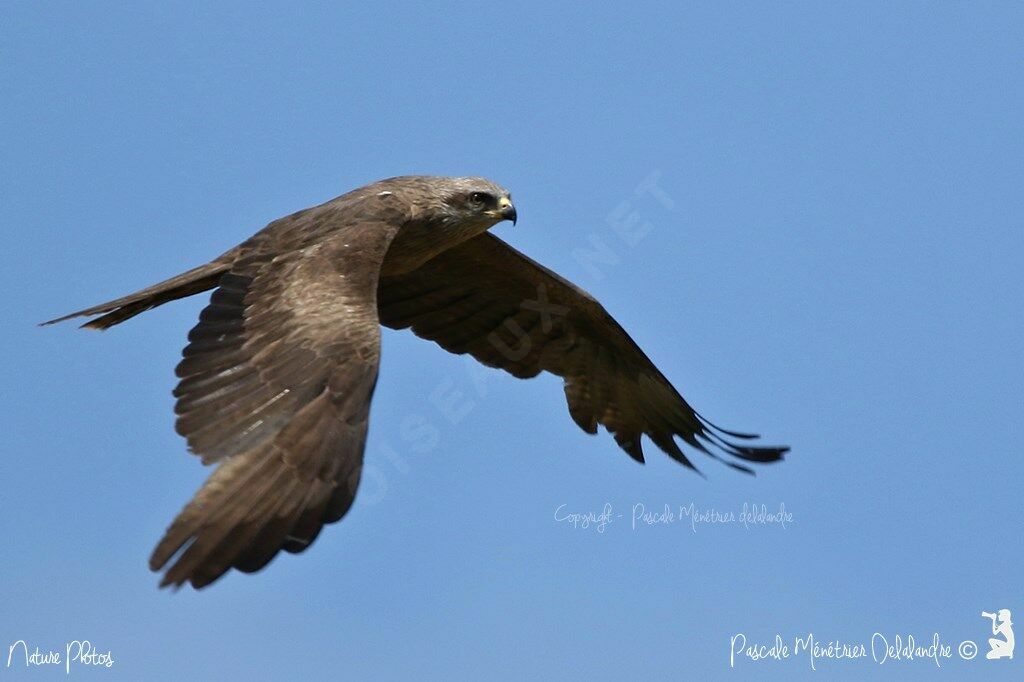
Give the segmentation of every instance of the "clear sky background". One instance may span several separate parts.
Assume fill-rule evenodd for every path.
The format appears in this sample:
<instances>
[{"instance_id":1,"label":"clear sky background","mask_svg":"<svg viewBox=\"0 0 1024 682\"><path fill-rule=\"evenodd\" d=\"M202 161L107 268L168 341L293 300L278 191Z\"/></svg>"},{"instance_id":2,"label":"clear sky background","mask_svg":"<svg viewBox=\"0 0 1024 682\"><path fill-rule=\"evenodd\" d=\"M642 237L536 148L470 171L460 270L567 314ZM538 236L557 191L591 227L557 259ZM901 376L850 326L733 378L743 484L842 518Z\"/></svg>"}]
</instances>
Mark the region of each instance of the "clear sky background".
<instances>
[{"instance_id":1,"label":"clear sky background","mask_svg":"<svg viewBox=\"0 0 1024 682\"><path fill-rule=\"evenodd\" d=\"M1016 3L675 4L554 8L548 3L376 3L360 10L333 3L260 7L231 4L10 3L0 10L0 197L4 249L0 487L0 679L64 679L64 669L6 668L8 646L21 638L45 651L85 637L116 660L112 670L72 668L83 679L922 679L1021 679L1024 650L1012 661L984 661L989 623L979 612L1009 607L1023 624L1021 539L1024 205L1024 11ZM103 334L35 323L145 286L214 257L273 219L379 178L410 173L486 175L512 189L520 224L497 227L499 236L595 294L698 410L720 424L793 446L788 460L748 478L698 455L705 481L648 446L647 466L630 461L606 434L586 436L569 419L558 379L521 380L471 364L407 333L385 331L362 490L352 511L301 556L284 555L254 577L233 573L205 591L162 592L145 564L156 539L208 474L173 430L173 369L205 296L168 305ZM729 661L730 637L743 632L752 643L813 633L819 641L869 642L874 632L952 645L952 658L935 662L810 661ZM788 526L631 525L632 508L691 505L737 514L746 502L792 513ZM608 502L617 516L602 534L555 520L556 512L599 512ZM632 212L648 228L628 245L611 224ZM975 661L961 660L956 645L968 638L983 647ZM671 202L634 190L653 176ZM453 419L440 396L455 397L465 416Z\"/></svg>"}]
</instances>

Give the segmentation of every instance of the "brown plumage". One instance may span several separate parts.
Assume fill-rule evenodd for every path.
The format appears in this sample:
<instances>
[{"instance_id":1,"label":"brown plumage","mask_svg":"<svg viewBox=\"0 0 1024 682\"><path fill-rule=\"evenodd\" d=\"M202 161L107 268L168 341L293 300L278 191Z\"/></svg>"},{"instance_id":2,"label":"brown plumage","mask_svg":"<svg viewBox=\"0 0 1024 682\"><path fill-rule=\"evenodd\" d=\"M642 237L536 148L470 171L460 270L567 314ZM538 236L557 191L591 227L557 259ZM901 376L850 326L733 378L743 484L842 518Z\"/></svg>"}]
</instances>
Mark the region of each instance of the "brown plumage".
<instances>
[{"instance_id":1,"label":"brown plumage","mask_svg":"<svg viewBox=\"0 0 1024 682\"><path fill-rule=\"evenodd\" d=\"M232 567L248 572L259 570L281 550L300 553L313 542L323 525L341 519L353 502L360 475L370 404L379 366L380 325L412 331L454 353L469 353L481 362L525 379L546 370L564 378L570 416L589 434L602 424L629 455L642 463L641 436L646 435L672 458L693 469L674 438L737 469L752 471L738 460L761 463L779 460L788 448L746 446L728 439L757 437L718 429L695 412L612 317L590 295L486 232L495 223L516 217L508 192L486 179L415 176L387 179L273 222L250 239L211 262L136 293L53 320L99 315L82 326L102 330L168 301L215 289L192 332L177 371L176 428L203 462L220 465L168 529L150 558L152 570L166 569L161 585L205 587Z\"/></svg>"}]
</instances>

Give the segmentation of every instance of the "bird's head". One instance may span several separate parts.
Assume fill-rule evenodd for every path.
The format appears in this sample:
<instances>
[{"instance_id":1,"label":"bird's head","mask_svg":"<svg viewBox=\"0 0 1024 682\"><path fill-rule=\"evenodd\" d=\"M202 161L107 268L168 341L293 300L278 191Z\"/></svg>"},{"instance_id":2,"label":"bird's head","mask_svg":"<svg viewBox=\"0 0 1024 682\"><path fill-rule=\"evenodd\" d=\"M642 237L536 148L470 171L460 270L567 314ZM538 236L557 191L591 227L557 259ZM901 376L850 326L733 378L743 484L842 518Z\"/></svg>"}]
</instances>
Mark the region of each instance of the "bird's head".
<instances>
[{"instance_id":1,"label":"bird's head","mask_svg":"<svg viewBox=\"0 0 1024 682\"><path fill-rule=\"evenodd\" d=\"M481 232L504 220L516 221L517 213L508 190L484 177L405 176L382 181L371 186L379 194L394 192L407 202L413 221L425 223L433 227L458 232Z\"/></svg>"},{"instance_id":2,"label":"bird's head","mask_svg":"<svg viewBox=\"0 0 1024 682\"><path fill-rule=\"evenodd\" d=\"M482 229L487 229L501 221L510 220L515 223L517 219L516 209L507 190L491 181L480 177L456 177L454 178L436 178L437 184L435 198L437 202L432 208L444 217L445 222L450 222L463 226L472 226Z\"/></svg>"}]
</instances>

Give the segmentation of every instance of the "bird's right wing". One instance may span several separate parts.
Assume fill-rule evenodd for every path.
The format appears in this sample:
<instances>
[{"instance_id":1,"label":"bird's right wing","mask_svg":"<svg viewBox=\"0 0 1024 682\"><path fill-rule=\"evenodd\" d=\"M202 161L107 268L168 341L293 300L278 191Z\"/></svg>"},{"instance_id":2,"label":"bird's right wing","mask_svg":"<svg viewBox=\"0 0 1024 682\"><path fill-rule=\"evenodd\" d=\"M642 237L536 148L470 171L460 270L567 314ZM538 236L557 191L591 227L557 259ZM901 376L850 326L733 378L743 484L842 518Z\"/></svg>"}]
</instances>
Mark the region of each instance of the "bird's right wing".
<instances>
[{"instance_id":1,"label":"bird's right wing","mask_svg":"<svg viewBox=\"0 0 1024 682\"><path fill-rule=\"evenodd\" d=\"M342 226L326 241L261 262L240 260L222 279L192 332L177 372L181 380L176 390L177 429L205 462L222 461L218 468L171 525L149 559L152 570L160 570L177 555L161 585L191 583L197 589L217 579L232 566L248 572L260 569L282 549L299 553L313 541L323 525L340 519L352 504L361 469L370 401L378 373L380 333L375 297L380 266L397 228L389 224L360 221Z\"/></svg>"},{"instance_id":2,"label":"bird's right wing","mask_svg":"<svg viewBox=\"0 0 1024 682\"><path fill-rule=\"evenodd\" d=\"M641 435L647 435L657 446L686 467L694 467L673 439L677 436L693 448L716 458L725 453L727 465L751 473L751 468L731 458L760 463L780 460L788 448L756 446L732 442L728 437L749 439L757 436L722 430L701 417L682 397L633 340L592 296L487 232L446 251L411 272L381 278L378 293L381 323L392 328L410 328L417 335L434 341L452 353L468 353L487 366L497 367L524 379L546 370L563 378L570 415L583 430L595 434L599 423L614 435L617 444L635 459L642 462Z\"/></svg>"}]
</instances>

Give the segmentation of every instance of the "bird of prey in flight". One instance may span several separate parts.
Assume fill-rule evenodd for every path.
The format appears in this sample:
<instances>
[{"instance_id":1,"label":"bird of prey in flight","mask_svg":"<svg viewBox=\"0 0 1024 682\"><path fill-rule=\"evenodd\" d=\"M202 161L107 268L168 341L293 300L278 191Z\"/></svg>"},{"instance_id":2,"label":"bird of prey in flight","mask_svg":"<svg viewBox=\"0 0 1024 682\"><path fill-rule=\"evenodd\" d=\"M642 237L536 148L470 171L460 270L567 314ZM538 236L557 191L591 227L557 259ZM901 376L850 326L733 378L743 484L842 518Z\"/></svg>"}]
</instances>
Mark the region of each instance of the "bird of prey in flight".
<instances>
[{"instance_id":1,"label":"bird of prey in flight","mask_svg":"<svg viewBox=\"0 0 1024 682\"><path fill-rule=\"evenodd\" d=\"M97 316L82 326L104 330L163 303L213 289L176 370L176 429L205 464L219 465L170 526L149 560L154 572L166 568L161 585L205 587L233 567L245 572L261 570L279 551L303 552L326 524L340 520L353 503L362 465L371 397L378 377L381 326L412 331L454 353L468 353L482 363L525 379L546 370L563 378L570 417L589 434L602 424L626 453L641 464L643 434L678 463L694 468L675 440L744 472L752 470L739 461L766 463L781 459L788 447L755 447L732 440L758 437L720 429L696 413L615 320L589 294L488 233L489 227L517 216L508 191L485 178L408 176L383 180L274 221L246 241L208 263L130 295L62 317Z\"/></svg>"}]
</instances>

